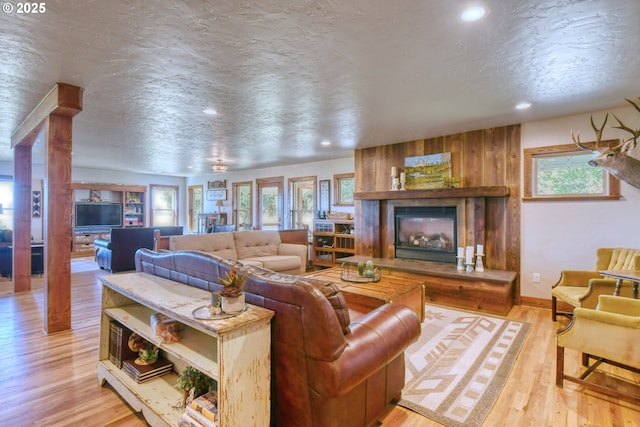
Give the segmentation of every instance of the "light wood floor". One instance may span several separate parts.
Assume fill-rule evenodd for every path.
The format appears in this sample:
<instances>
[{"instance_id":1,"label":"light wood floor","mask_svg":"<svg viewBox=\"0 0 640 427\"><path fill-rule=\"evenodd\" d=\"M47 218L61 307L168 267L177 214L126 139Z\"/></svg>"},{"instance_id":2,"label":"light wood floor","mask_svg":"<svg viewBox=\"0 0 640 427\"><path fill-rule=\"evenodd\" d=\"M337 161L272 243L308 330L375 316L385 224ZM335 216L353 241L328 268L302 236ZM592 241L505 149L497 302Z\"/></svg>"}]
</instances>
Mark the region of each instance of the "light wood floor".
<instances>
[{"instance_id":1,"label":"light wood floor","mask_svg":"<svg viewBox=\"0 0 640 427\"><path fill-rule=\"evenodd\" d=\"M72 331L47 336L43 334L43 292L42 279L34 279L33 291L12 296L12 283L6 279L0 279L0 403L0 426L146 426L108 385L101 387L96 378L96 364L98 356L98 327L101 294L98 276L106 273L94 269L95 264L85 259L72 261ZM561 323L551 322L549 310L517 306L509 312L508 318L532 323L531 331L505 387L483 426L626 426L640 426L640 407L603 396L567 382L563 390L555 387L555 332ZM397 406L381 420L383 427L425 427L442 425ZM640 375L614 368L607 368L607 375L598 374L602 380L625 386L623 379L640 385ZM567 372L576 373L580 367L580 355L567 349Z\"/></svg>"}]
</instances>

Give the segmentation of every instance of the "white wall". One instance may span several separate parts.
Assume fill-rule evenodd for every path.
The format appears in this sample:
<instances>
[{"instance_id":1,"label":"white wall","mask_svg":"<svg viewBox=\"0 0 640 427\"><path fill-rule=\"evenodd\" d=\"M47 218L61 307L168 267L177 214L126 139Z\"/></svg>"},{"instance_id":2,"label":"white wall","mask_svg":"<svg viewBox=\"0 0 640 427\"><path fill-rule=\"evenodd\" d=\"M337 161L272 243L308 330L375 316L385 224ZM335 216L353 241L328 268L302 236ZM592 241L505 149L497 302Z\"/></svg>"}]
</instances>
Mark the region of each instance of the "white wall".
<instances>
[{"instance_id":1,"label":"white wall","mask_svg":"<svg viewBox=\"0 0 640 427\"><path fill-rule=\"evenodd\" d=\"M562 269L593 269L595 264L595 252L598 247L640 247L640 190L621 181L622 199L617 201L586 201L564 202L554 201L522 203L521 296L550 299L550 289L557 281ZM528 148L571 143L571 131L580 132L582 142L595 141L595 135L590 124L590 113L522 124L522 148ZM638 113L632 107L611 110L628 126L637 129ZM603 135L602 139L627 138L629 135L609 128ZM606 112L593 112L595 123L600 125ZM541 283L532 283L533 272L541 273ZM640 151L637 147L632 156L640 159ZM616 123L610 116L609 126Z\"/></svg>"},{"instance_id":2,"label":"white wall","mask_svg":"<svg viewBox=\"0 0 640 427\"><path fill-rule=\"evenodd\" d=\"M284 191L285 211L287 204L288 196L287 179L292 178L310 176L316 176L318 181L327 179L331 181L331 198L333 199L334 190L333 185L333 174L354 173L354 157L314 162L244 171L210 174L188 178L187 186L202 185L206 192L207 181L220 180L227 180L228 199L220 212L226 212L230 221L232 213L230 203L231 186L233 182L252 181L253 185L254 203L256 192L255 179L284 176L285 186ZM218 212L214 201L204 201L203 212ZM331 212L354 212L354 207L336 206L331 206ZM289 216L287 211L284 225L288 229ZM254 210L253 224L257 223L257 214Z\"/></svg>"}]
</instances>

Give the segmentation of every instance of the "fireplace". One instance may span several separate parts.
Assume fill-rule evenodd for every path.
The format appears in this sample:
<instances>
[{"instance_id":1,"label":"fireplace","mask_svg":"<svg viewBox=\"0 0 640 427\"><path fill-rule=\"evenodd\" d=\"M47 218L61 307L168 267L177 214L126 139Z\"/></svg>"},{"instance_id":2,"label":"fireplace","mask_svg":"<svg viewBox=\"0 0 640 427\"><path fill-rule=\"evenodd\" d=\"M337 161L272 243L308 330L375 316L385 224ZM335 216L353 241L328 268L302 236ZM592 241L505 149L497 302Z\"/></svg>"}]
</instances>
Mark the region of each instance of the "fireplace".
<instances>
[{"instance_id":1,"label":"fireplace","mask_svg":"<svg viewBox=\"0 0 640 427\"><path fill-rule=\"evenodd\" d=\"M400 258L452 263L456 263L458 225L457 206L397 206L394 211L395 235L395 257Z\"/></svg>"}]
</instances>

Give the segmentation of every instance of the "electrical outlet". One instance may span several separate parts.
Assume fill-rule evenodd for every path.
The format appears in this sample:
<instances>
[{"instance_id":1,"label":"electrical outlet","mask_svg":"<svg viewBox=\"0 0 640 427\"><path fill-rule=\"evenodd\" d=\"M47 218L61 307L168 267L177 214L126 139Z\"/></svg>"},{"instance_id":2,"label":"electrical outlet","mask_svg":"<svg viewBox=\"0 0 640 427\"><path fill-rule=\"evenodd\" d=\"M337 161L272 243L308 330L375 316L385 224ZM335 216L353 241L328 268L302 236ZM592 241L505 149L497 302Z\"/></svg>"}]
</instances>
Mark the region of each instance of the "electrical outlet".
<instances>
[{"instance_id":1,"label":"electrical outlet","mask_svg":"<svg viewBox=\"0 0 640 427\"><path fill-rule=\"evenodd\" d=\"M540 273L533 273L533 283L540 283Z\"/></svg>"}]
</instances>

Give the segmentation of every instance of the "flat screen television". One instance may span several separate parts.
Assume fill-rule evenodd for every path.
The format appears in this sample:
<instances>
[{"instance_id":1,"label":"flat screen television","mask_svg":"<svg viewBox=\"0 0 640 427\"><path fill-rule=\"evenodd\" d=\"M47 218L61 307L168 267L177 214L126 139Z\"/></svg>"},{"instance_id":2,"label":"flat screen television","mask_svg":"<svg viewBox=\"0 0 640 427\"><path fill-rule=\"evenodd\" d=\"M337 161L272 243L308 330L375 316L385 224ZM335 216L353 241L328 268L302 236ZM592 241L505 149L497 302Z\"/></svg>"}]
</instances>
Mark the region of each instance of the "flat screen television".
<instances>
[{"instance_id":1,"label":"flat screen television","mask_svg":"<svg viewBox=\"0 0 640 427\"><path fill-rule=\"evenodd\" d=\"M123 212L123 207L121 203L97 203L76 203L75 214L75 223L77 228L102 227L107 227L109 228L122 226Z\"/></svg>"}]
</instances>

